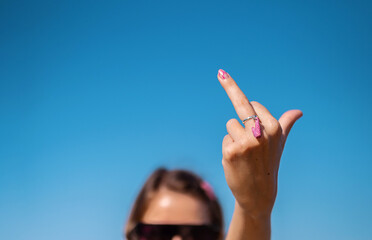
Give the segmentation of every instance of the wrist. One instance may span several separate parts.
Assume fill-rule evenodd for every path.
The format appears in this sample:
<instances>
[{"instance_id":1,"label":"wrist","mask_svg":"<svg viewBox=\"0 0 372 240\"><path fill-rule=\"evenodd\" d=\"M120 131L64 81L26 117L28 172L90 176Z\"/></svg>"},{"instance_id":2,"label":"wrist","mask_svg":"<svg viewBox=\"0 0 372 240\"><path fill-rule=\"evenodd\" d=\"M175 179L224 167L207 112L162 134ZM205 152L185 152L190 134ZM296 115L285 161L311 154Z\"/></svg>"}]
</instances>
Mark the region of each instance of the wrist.
<instances>
[{"instance_id":1,"label":"wrist","mask_svg":"<svg viewBox=\"0 0 372 240\"><path fill-rule=\"evenodd\" d=\"M269 213L266 212L258 214L241 207L236 201L235 203L235 208L233 216L226 239L227 240L247 239L247 236L249 236L249 239L256 240L270 240L271 234L271 212Z\"/></svg>"},{"instance_id":2,"label":"wrist","mask_svg":"<svg viewBox=\"0 0 372 240\"><path fill-rule=\"evenodd\" d=\"M247 209L239 204L236 200L235 202L235 207L234 212L235 212L244 218L245 218L248 220L254 221L257 222L264 222L271 221L271 210L273 209L268 209L264 211L262 210L252 210Z\"/></svg>"}]
</instances>

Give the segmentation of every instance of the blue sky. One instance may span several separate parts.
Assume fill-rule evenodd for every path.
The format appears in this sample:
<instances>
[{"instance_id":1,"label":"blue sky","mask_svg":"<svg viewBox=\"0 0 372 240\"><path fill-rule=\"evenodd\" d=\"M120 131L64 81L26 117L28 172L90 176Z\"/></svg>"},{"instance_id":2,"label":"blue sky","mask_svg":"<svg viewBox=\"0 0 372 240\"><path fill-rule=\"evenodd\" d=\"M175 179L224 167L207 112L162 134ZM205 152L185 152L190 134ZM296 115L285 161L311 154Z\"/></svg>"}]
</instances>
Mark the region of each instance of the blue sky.
<instances>
[{"instance_id":1,"label":"blue sky","mask_svg":"<svg viewBox=\"0 0 372 240\"><path fill-rule=\"evenodd\" d=\"M226 225L230 222L234 200L224 178L221 147L223 136L227 133L225 125L230 118L237 118L234 108L216 78L217 70L222 67L233 77L249 99L263 103L276 118L289 109L301 109L304 115L294 126L288 138L280 165L278 194L272 217L272 239L371 239L372 189L371 111L372 49L372 3L367 1L80 1L7 1L0 2L0 239L19 240L29 239L46 240L79 239L83 240L122 239L122 229L137 191L154 168L160 166L194 170L212 184L224 208Z\"/></svg>"}]
</instances>

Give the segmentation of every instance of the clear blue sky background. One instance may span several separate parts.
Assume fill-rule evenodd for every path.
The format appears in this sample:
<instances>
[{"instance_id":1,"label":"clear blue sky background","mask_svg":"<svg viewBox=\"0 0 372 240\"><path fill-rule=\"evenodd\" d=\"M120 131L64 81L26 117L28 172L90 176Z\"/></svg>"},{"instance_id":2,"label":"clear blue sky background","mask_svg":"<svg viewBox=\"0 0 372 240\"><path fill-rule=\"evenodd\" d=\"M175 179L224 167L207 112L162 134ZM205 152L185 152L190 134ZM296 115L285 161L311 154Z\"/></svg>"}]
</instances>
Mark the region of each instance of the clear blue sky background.
<instances>
[{"instance_id":1,"label":"clear blue sky background","mask_svg":"<svg viewBox=\"0 0 372 240\"><path fill-rule=\"evenodd\" d=\"M372 5L369 1L142 1L31 1L5 0L0 5L0 239L15 240L57 240L74 239L85 240L122 239L122 229L136 194L148 175L157 166L192 169L212 183L223 206L227 225L232 215L234 200L225 181L221 161L221 142L226 133L225 123L231 118L237 118L234 108L216 78L217 70L222 67L233 76L249 99L261 102L278 118L288 109L301 109L305 115L294 126L286 144L279 173L279 190L272 218L272 239L339 239L372 239L372 175L371 113L372 47Z\"/></svg>"}]
</instances>

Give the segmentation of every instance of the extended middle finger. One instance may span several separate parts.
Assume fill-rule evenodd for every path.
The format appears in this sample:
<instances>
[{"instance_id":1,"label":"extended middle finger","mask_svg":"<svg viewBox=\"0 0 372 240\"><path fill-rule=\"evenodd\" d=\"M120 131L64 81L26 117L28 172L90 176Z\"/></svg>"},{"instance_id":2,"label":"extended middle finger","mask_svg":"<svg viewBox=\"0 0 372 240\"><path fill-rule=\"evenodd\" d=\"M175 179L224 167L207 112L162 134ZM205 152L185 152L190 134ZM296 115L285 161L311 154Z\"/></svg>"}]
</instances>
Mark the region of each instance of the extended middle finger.
<instances>
[{"instance_id":1,"label":"extended middle finger","mask_svg":"<svg viewBox=\"0 0 372 240\"><path fill-rule=\"evenodd\" d=\"M232 103L234 107L236 112L241 120L243 120L248 117L253 115L257 115L254 109L250 103L248 99L238 86L234 80L228 73L221 69L220 69L217 76L222 86L225 90ZM249 121L248 121L244 124L247 125Z\"/></svg>"}]
</instances>

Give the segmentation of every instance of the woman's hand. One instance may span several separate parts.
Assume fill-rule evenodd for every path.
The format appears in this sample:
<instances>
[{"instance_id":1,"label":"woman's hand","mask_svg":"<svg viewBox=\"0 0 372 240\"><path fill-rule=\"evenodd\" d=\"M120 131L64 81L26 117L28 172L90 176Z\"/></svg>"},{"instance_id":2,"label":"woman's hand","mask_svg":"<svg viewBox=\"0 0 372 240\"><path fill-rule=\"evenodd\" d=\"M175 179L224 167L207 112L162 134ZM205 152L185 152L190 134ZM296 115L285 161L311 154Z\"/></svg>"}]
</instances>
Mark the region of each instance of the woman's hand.
<instances>
[{"instance_id":1,"label":"woman's hand","mask_svg":"<svg viewBox=\"0 0 372 240\"><path fill-rule=\"evenodd\" d=\"M217 77L230 99L238 115L241 120L253 115L257 115L260 121L261 129L261 136L257 138L252 134L252 129L255 125L255 120L252 119L245 122L244 128L237 119L230 119L226 125L228 134L224 138L222 144L222 150L223 156L222 163L224 170L227 183L233 194L240 209L253 218L270 216L275 200L277 193L277 188L278 172L280 160L288 134L296 121L304 114L299 110L289 110L282 115L277 121L264 106L257 102L250 102L231 77L224 70L219 70Z\"/></svg>"}]
</instances>

